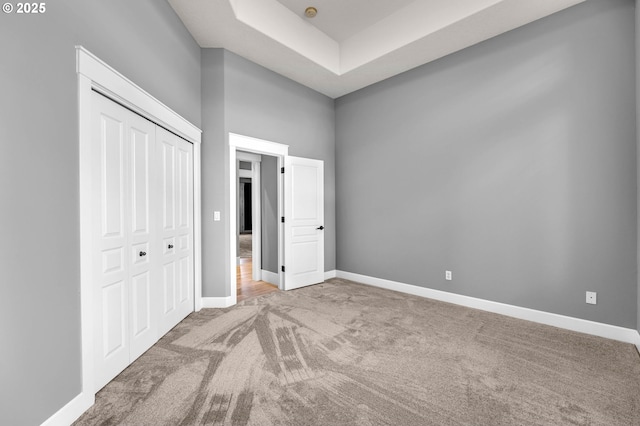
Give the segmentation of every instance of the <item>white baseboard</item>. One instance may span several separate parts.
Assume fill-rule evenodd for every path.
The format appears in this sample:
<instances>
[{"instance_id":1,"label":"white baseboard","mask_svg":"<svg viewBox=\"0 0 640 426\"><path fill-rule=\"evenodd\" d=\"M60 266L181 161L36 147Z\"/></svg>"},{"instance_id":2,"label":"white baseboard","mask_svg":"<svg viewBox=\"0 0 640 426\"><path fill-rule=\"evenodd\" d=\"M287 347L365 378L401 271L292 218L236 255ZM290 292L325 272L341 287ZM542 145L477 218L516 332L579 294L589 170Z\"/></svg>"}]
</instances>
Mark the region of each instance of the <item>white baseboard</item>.
<instances>
[{"instance_id":1,"label":"white baseboard","mask_svg":"<svg viewBox=\"0 0 640 426\"><path fill-rule=\"evenodd\" d=\"M640 349L640 334L637 330L551 313L462 295L392 281L343 271L337 271L337 277L373 286L446 302L539 323L597 336L634 344Z\"/></svg>"},{"instance_id":2,"label":"white baseboard","mask_svg":"<svg viewBox=\"0 0 640 426\"><path fill-rule=\"evenodd\" d=\"M88 395L84 392L82 392L59 410L53 415L43 422L41 426L67 426L71 424L76 420L95 403L95 395Z\"/></svg>"},{"instance_id":3,"label":"white baseboard","mask_svg":"<svg viewBox=\"0 0 640 426\"><path fill-rule=\"evenodd\" d=\"M236 302L235 298L231 296L226 297L202 297L202 308L225 308L234 305Z\"/></svg>"},{"instance_id":4,"label":"white baseboard","mask_svg":"<svg viewBox=\"0 0 640 426\"><path fill-rule=\"evenodd\" d=\"M279 274L264 270L261 270L262 277L262 281L278 286L279 286Z\"/></svg>"},{"instance_id":5,"label":"white baseboard","mask_svg":"<svg viewBox=\"0 0 640 426\"><path fill-rule=\"evenodd\" d=\"M336 270L333 270L329 271L325 271L324 275L324 279L326 280L334 278L336 278L337 274L337 272Z\"/></svg>"}]
</instances>

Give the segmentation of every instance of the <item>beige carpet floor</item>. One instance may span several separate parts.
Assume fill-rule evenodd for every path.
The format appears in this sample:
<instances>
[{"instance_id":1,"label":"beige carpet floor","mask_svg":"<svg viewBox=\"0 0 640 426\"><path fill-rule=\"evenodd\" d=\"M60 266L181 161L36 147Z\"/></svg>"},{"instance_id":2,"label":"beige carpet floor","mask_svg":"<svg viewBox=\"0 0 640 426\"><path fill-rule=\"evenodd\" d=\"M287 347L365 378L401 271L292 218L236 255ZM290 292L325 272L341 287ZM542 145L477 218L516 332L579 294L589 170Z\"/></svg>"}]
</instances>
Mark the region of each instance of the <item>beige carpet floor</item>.
<instances>
[{"instance_id":1,"label":"beige carpet floor","mask_svg":"<svg viewBox=\"0 0 640 426\"><path fill-rule=\"evenodd\" d=\"M232 308L216 310L205 309L188 317L96 395L96 404L77 421L76 425L361 425L640 425L640 356L632 345L367 286L335 278L325 283L289 292L278 292L248 300Z\"/></svg>"}]
</instances>

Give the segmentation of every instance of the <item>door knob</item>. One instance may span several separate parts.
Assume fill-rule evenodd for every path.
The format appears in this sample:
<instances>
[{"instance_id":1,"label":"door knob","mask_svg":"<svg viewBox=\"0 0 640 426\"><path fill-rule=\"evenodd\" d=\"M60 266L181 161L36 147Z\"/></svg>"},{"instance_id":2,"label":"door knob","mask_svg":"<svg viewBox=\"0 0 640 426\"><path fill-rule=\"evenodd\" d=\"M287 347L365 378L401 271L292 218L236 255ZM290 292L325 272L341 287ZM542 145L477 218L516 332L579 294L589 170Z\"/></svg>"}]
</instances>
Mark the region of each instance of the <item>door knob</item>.
<instances>
[{"instance_id":1,"label":"door knob","mask_svg":"<svg viewBox=\"0 0 640 426\"><path fill-rule=\"evenodd\" d=\"M169 244L168 247L168 249L172 249L174 246L171 244Z\"/></svg>"},{"instance_id":2,"label":"door knob","mask_svg":"<svg viewBox=\"0 0 640 426\"><path fill-rule=\"evenodd\" d=\"M140 251L139 254L140 257L142 257L146 256L147 253L143 251Z\"/></svg>"},{"instance_id":3,"label":"door knob","mask_svg":"<svg viewBox=\"0 0 640 426\"><path fill-rule=\"evenodd\" d=\"M321 225L321 226L315 229L319 230L324 230L324 226Z\"/></svg>"}]
</instances>

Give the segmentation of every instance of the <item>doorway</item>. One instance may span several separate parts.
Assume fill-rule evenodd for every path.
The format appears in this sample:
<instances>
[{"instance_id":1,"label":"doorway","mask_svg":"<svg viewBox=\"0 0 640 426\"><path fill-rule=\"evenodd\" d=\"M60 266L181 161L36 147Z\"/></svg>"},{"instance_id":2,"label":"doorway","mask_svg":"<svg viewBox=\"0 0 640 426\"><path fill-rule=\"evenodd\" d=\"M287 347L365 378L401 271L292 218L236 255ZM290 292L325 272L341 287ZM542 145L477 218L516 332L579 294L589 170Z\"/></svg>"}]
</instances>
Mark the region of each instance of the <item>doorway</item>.
<instances>
[{"instance_id":1,"label":"doorway","mask_svg":"<svg viewBox=\"0 0 640 426\"><path fill-rule=\"evenodd\" d=\"M278 229L277 233L278 249L278 287L283 291L324 282L324 209L323 176L324 164L322 160L288 156L289 146L247 136L229 133L228 169L229 173L229 229L227 268L228 297L225 302L226 307L237 303L237 269L237 190L238 184L237 157L242 151L262 155L270 155L277 159L277 170L281 173L277 183L277 207ZM256 227L261 222L253 220L253 254L257 252L255 244L258 233ZM254 217L259 210L254 203L253 211ZM254 180L252 188L258 187Z\"/></svg>"},{"instance_id":2,"label":"doorway","mask_svg":"<svg viewBox=\"0 0 640 426\"><path fill-rule=\"evenodd\" d=\"M267 155L275 158L277 171L284 166L284 158L288 153L288 146L246 136L229 133L229 200L230 212L229 216L230 224L229 246L227 262L227 290L229 297L226 306L231 306L237 303L238 261L238 228L237 224L239 217L237 212L238 190L239 160L251 162L252 189L254 196L252 200L252 272L251 276L254 281L262 280L262 271L258 266L262 264L262 259L258 264L258 258L261 258L262 251L257 249L261 244L261 218L261 208L258 208L260 192L255 189L260 187L261 167L262 155ZM283 229L282 224L278 223L276 239L278 248L277 257L277 265L282 265L283 255ZM277 199L276 203L277 217L282 217L282 179L279 177L277 184ZM272 282L277 283L279 289L282 289L284 275L279 269Z\"/></svg>"},{"instance_id":3,"label":"doorway","mask_svg":"<svg viewBox=\"0 0 640 426\"><path fill-rule=\"evenodd\" d=\"M277 273L277 255L278 251L277 238L277 203L277 182L278 178L277 159L274 157L241 151L237 151L237 184L236 211L237 223L236 246L237 250L236 285L236 297L239 302L251 297L267 294L278 290L279 280Z\"/></svg>"}]
</instances>

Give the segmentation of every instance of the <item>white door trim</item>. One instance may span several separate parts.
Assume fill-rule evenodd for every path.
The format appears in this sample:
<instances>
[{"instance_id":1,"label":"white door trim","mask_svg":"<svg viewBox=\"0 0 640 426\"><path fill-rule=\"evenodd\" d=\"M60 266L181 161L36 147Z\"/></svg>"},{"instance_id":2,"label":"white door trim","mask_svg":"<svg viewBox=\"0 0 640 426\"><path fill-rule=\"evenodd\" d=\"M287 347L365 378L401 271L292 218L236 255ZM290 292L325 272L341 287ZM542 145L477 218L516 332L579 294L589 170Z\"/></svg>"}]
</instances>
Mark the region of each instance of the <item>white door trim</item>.
<instances>
[{"instance_id":1,"label":"white door trim","mask_svg":"<svg viewBox=\"0 0 640 426\"><path fill-rule=\"evenodd\" d=\"M91 406L95 400L94 388L93 337L93 320L92 316L93 290L91 276L93 268L92 259L92 230L91 199L92 195L91 178L91 91L95 89L137 113L175 133L193 144L194 200L194 307L196 311L202 308L201 291L201 198L200 157L201 130L192 124L81 46L76 46L76 68L78 79L79 172L80 210L80 270L82 391L79 396L84 402L83 406Z\"/></svg>"},{"instance_id":2,"label":"white door trim","mask_svg":"<svg viewBox=\"0 0 640 426\"><path fill-rule=\"evenodd\" d=\"M238 156L237 151L246 151L251 153L274 156L278 157L278 168L283 167L284 157L288 155L288 145L286 145L232 133L229 133L229 160L228 164L229 174L229 239L227 265L228 265L227 288L229 296L227 296L231 306L237 304L236 251L236 220L237 168L236 164ZM283 258L282 230L281 224L279 224L278 243L279 248L278 259L278 263L280 266ZM282 203L280 202L282 195L282 179L278 179L278 217L282 217ZM279 286L282 290L283 280L282 272L279 272ZM257 250L255 244L253 250ZM257 262L254 262L255 269Z\"/></svg>"},{"instance_id":3,"label":"white door trim","mask_svg":"<svg viewBox=\"0 0 640 426\"><path fill-rule=\"evenodd\" d=\"M248 152L237 152L237 159L238 161L247 162L260 162L261 160L261 155Z\"/></svg>"}]
</instances>

